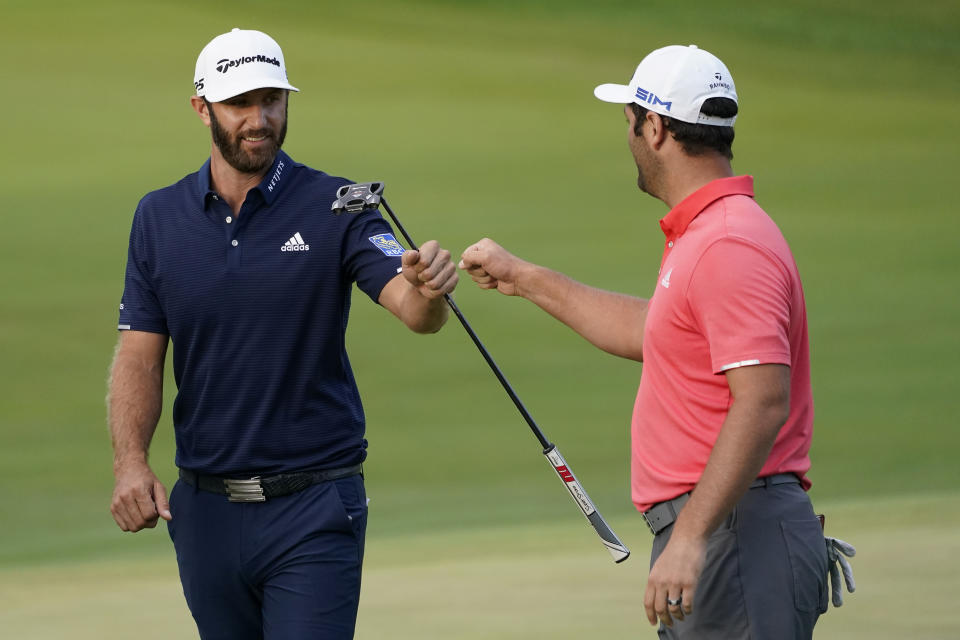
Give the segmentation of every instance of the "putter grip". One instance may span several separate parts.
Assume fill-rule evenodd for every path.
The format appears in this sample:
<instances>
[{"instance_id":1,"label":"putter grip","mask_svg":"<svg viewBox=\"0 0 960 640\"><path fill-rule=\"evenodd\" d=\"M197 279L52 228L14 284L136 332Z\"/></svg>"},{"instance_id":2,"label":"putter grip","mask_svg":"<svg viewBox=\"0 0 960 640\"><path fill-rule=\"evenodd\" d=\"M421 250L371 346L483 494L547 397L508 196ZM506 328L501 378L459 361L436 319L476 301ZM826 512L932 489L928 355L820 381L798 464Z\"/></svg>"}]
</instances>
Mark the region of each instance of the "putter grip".
<instances>
[{"instance_id":1,"label":"putter grip","mask_svg":"<svg viewBox=\"0 0 960 640\"><path fill-rule=\"evenodd\" d=\"M581 510L616 563L620 563L629 557L630 551L621 541L607 524L567 464L554 444L543 452L553 468L566 487L572 498Z\"/></svg>"}]
</instances>

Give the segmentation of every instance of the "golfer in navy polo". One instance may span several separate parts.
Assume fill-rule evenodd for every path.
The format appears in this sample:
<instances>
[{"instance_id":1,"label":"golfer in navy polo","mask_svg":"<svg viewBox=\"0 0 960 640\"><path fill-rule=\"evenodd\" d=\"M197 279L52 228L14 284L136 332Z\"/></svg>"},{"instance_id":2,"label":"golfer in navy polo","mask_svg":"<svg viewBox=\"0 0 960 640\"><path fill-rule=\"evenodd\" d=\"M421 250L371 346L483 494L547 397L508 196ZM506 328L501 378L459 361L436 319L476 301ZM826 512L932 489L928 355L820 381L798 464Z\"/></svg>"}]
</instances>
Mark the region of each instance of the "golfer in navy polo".
<instances>
[{"instance_id":1,"label":"golfer in navy polo","mask_svg":"<svg viewBox=\"0 0 960 640\"><path fill-rule=\"evenodd\" d=\"M134 214L119 321L120 337L111 371L108 405L116 483L110 510L121 530L135 532L165 519L176 551L184 593L203 639L352 638L358 604L367 510L361 468L366 452L363 411L344 345L353 283L416 332L436 332L448 318L443 294L453 291L458 278L449 253L430 240L417 251L404 251L376 211L340 217L330 213L338 188L350 182L300 164L280 150L286 132L289 85L281 48L265 33L236 29L213 39L199 55L191 105L212 133L211 156L199 171L143 198ZM146 458L161 410L163 370L168 341L173 343L173 365L178 391L173 410L179 478L169 497Z\"/></svg>"}]
</instances>

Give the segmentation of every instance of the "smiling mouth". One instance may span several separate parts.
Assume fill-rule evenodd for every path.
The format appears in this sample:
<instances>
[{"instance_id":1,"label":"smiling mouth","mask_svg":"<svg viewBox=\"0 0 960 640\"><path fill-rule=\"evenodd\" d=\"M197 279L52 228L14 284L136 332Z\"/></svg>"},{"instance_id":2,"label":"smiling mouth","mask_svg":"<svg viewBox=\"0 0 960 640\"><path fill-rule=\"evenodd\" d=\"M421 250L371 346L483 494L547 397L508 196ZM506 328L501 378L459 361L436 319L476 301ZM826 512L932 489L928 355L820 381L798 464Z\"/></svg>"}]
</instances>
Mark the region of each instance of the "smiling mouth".
<instances>
[{"instance_id":1,"label":"smiling mouth","mask_svg":"<svg viewBox=\"0 0 960 640\"><path fill-rule=\"evenodd\" d=\"M262 136L258 137L244 137L241 139L251 142L258 142L266 139L268 137L266 136Z\"/></svg>"}]
</instances>

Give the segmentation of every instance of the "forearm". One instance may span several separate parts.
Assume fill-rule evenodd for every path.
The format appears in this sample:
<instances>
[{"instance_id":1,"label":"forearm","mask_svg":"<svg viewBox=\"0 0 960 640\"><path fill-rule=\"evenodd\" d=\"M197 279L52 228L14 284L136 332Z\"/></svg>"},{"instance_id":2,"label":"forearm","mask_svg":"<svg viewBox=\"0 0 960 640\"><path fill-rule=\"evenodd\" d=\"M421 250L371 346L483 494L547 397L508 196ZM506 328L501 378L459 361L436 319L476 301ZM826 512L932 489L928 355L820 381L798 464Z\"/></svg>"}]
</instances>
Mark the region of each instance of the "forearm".
<instances>
[{"instance_id":1,"label":"forearm","mask_svg":"<svg viewBox=\"0 0 960 640\"><path fill-rule=\"evenodd\" d=\"M779 430L786 420L789 410L789 368L778 365L765 365L785 375L776 391L768 395L734 398L701 478L676 522L673 535L706 538L716 529L747 490L752 481L758 477L768 457Z\"/></svg>"},{"instance_id":2,"label":"forearm","mask_svg":"<svg viewBox=\"0 0 960 640\"><path fill-rule=\"evenodd\" d=\"M643 333L649 301L644 299L594 288L576 281L563 274L541 266L526 263L519 271L517 281L517 293L530 301L572 329L595 346L611 354L642 362Z\"/></svg>"},{"instance_id":3,"label":"forearm","mask_svg":"<svg viewBox=\"0 0 960 640\"><path fill-rule=\"evenodd\" d=\"M134 353L125 352L122 348L118 348L111 368L108 401L108 420L114 453L114 471L128 464L146 463L148 450L161 413L163 373L162 359L159 363L144 360Z\"/></svg>"}]
</instances>

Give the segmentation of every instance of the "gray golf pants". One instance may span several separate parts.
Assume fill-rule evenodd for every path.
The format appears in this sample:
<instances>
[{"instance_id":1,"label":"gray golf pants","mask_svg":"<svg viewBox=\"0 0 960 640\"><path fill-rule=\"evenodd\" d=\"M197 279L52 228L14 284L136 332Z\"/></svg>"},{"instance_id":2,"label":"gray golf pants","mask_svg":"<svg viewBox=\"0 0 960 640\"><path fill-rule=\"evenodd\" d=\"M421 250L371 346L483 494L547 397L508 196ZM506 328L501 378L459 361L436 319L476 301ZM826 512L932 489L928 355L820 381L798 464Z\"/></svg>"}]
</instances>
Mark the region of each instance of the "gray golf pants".
<instances>
[{"instance_id":1,"label":"gray golf pants","mask_svg":"<svg viewBox=\"0 0 960 640\"><path fill-rule=\"evenodd\" d=\"M799 484L782 484L750 489L709 540L705 566L696 590L693 613L669 628L661 624L658 633L659 637L675 640L771 640L810 639L818 616L826 611L828 602L827 555L823 532L808 497ZM655 537L651 557L651 567L666 546L673 528L672 524Z\"/></svg>"}]
</instances>

